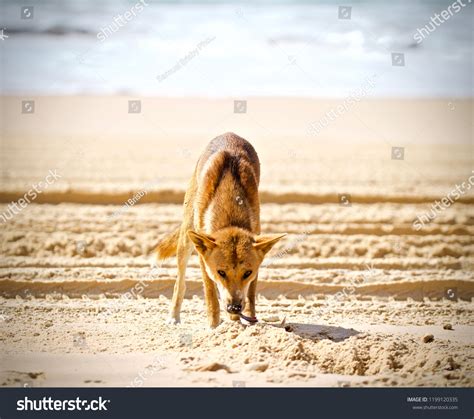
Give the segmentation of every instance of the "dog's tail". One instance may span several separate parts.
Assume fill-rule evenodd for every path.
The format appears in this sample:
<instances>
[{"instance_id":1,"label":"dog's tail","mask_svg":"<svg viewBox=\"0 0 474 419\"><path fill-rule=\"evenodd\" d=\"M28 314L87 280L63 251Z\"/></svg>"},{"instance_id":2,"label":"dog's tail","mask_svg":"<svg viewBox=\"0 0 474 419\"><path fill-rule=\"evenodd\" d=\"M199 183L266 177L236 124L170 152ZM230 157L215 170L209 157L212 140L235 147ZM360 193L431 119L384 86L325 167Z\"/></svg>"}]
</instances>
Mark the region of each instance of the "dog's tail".
<instances>
[{"instance_id":1,"label":"dog's tail","mask_svg":"<svg viewBox=\"0 0 474 419\"><path fill-rule=\"evenodd\" d=\"M177 251L177 246L180 233L180 227L177 227L173 232L169 233L163 237L155 248L155 252L158 259L164 259L175 255Z\"/></svg>"}]
</instances>

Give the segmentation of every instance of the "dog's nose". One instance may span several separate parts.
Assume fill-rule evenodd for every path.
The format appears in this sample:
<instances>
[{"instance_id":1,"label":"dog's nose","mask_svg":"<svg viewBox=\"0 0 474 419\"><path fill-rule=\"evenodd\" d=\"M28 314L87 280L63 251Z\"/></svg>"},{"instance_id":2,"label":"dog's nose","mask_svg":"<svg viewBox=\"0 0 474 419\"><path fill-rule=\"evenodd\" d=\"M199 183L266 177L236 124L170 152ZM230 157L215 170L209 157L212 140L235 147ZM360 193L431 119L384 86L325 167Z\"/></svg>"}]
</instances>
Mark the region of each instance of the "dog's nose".
<instances>
[{"instance_id":1,"label":"dog's nose","mask_svg":"<svg viewBox=\"0 0 474 419\"><path fill-rule=\"evenodd\" d=\"M240 304L228 304L227 307L227 311L230 313L235 314L239 314L242 310L242 305Z\"/></svg>"}]
</instances>

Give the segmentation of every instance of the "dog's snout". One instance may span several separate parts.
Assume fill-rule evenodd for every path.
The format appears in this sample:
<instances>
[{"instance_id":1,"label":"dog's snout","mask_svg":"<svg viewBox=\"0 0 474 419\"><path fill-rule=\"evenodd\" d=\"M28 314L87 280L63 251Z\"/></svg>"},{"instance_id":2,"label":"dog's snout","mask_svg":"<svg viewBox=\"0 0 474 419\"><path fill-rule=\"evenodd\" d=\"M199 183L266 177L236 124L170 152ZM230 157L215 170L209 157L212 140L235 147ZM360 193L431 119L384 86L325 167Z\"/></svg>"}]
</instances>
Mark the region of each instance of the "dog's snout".
<instances>
[{"instance_id":1,"label":"dog's snout","mask_svg":"<svg viewBox=\"0 0 474 419\"><path fill-rule=\"evenodd\" d=\"M242 310L242 305L240 304L228 304L227 307L227 311L230 313L235 314L239 314Z\"/></svg>"}]
</instances>

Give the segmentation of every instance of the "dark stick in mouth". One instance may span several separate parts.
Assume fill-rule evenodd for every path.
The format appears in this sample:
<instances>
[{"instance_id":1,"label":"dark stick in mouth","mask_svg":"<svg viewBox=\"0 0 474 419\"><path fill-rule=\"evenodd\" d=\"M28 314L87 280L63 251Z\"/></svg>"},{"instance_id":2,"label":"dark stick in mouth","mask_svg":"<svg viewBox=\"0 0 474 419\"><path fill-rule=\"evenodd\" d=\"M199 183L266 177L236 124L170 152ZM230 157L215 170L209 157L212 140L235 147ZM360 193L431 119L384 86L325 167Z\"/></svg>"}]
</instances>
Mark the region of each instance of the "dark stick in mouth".
<instances>
[{"instance_id":1,"label":"dark stick in mouth","mask_svg":"<svg viewBox=\"0 0 474 419\"><path fill-rule=\"evenodd\" d=\"M250 317L243 315L245 314L240 313L239 315L241 319L243 319L248 322L253 324L258 322L257 318L255 317Z\"/></svg>"}]
</instances>

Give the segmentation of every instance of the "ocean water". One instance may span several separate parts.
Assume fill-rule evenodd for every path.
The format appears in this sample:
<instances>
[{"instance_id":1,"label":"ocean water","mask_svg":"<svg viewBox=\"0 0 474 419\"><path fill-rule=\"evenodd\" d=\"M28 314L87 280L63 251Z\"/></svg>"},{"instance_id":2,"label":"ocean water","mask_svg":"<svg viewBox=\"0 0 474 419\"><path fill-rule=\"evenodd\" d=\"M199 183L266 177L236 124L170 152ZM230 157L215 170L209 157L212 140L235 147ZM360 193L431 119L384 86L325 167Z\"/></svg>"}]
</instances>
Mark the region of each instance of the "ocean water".
<instances>
[{"instance_id":1,"label":"ocean water","mask_svg":"<svg viewBox=\"0 0 474 419\"><path fill-rule=\"evenodd\" d=\"M349 3L334 1L146 1L44 0L26 1L1 0L0 6L0 28L8 38L0 41L1 67L1 94L120 94L166 96L229 97L268 96L341 97L356 95L386 97L473 97L473 4L468 4L437 27L419 43L415 37L418 29L430 24L430 18L450 6L453 1L353 1ZM350 6L350 17L347 7L339 15L339 6Z\"/></svg>"}]
</instances>

